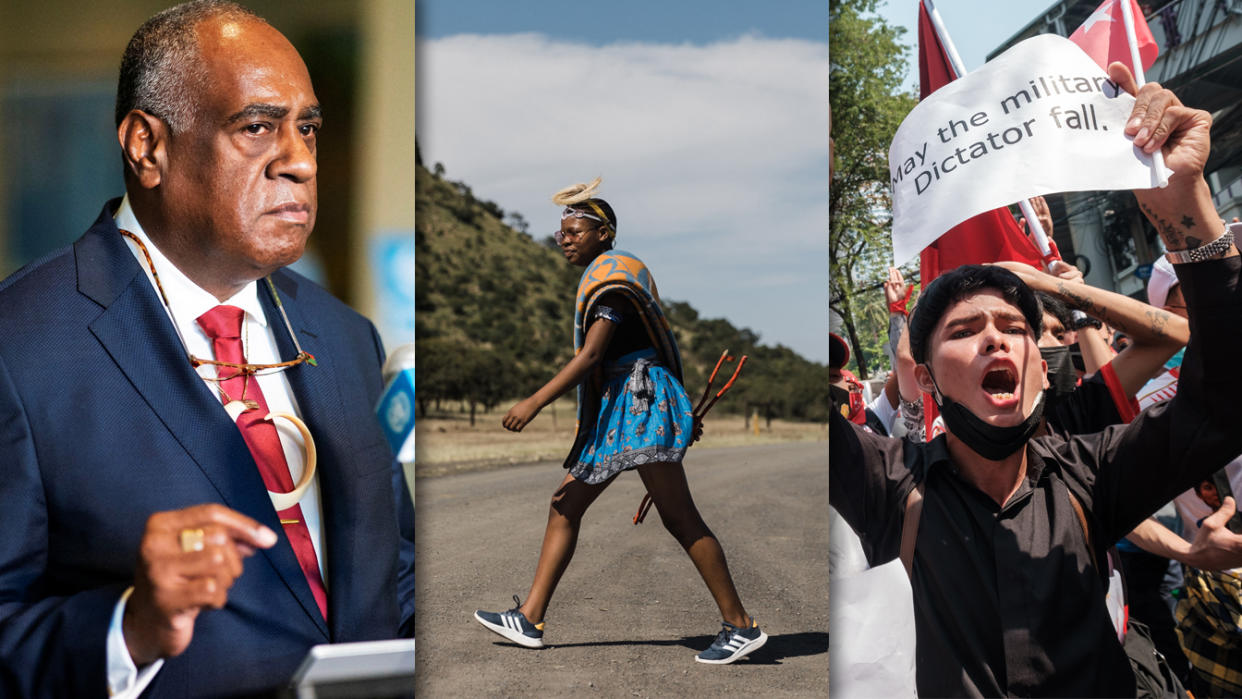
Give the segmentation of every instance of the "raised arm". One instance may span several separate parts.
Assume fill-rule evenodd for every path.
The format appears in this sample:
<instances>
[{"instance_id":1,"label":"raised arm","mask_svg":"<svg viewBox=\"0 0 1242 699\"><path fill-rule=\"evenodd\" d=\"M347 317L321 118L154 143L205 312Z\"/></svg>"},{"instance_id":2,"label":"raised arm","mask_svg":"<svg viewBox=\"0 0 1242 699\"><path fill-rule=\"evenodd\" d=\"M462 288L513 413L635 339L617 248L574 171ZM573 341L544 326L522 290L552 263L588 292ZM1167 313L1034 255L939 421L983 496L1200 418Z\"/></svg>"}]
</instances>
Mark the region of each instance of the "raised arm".
<instances>
[{"instance_id":1,"label":"raised arm","mask_svg":"<svg viewBox=\"0 0 1242 699\"><path fill-rule=\"evenodd\" d=\"M1102 524L1101 536L1115 539L1128 533L1163 503L1226 464L1242 450L1242 405L1235 399L1242 391L1242 372L1236 371L1236 353L1242 342L1242 269L1236 247L1231 244L1199 261L1176 262L1174 266L1185 298L1192 334L1180 372L1178 394L1172 400L1151 406L1125 427L1108 429L1099 437L1073 438L1070 451L1086 446L1094 452L1090 460L1097 465L1092 487L1093 513ZM1174 171L1167 188L1135 191L1143 212L1154 222L1167 248L1172 251L1194 249L1212 243L1224 233L1203 174L1210 146L1210 114L1183 106L1173 93L1151 83L1139 90L1126 133L1134 135L1134 144L1148 152L1162 148L1166 164ZM1112 80L1133 92L1134 80L1123 64L1110 65Z\"/></svg>"},{"instance_id":2,"label":"raised arm","mask_svg":"<svg viewBox=\"0 0 1242 699\"><path fill-rule=\"evenodd\" d=\"M921 395L914 373L915 362L911 356L907 334L908 304L914 286L906 283L899 269L890 267L888 280L884 282L884 290L890 313L889 338L893 353L893 372L897 380L896 387L900 398L907 402L913 402L920 399Z\"/></svg>"},{"instance_id":3,"label":"raised arm","mask_svg":"<svg viewBox=\"0 0 1242 699\"><path fill-rule=\"evenodd\" d=\"M1048 293L1062 300L1070 307L1118 328L1132 338L1132 345L1112 359L1113 368L1122 387L1128 396L1133 396L1172 355L1189 341L1189 324L1182 318L1124 295L1039 271L1028 265L1017 262L996 263L1015 273L1034 289ZM1085 329L1079 334L1081 344L1088 333ZM1103 343L1096 332L1095 337Z\"/></svg>"},{"instance_id":4,"label":"raised arm","mask_svg":"<svg viewBox=\"0 0 1242 699\"><path fill-rule=\"evenodd\" d=\"M1187 108L1172 92L1150 82L1138 91L1131 120L1127 122L1125 133L1134 137L1134 145L1149 154L1162 149L1166 164L1174 173L1167 187L1134 191L1141 209L1156 228L1167 250L1171 252L1196 249L1218 238L1224 231L1223 223L1217 214L1203 173L1210 147L1211 115L1205 111ZM1109 66L1112 79L1128 92L1135 93L1135 81L1129 70L1119 62ZM1238 252L1235 245L1225 256L1236 256Z\"/></svg>"}]
</instances>

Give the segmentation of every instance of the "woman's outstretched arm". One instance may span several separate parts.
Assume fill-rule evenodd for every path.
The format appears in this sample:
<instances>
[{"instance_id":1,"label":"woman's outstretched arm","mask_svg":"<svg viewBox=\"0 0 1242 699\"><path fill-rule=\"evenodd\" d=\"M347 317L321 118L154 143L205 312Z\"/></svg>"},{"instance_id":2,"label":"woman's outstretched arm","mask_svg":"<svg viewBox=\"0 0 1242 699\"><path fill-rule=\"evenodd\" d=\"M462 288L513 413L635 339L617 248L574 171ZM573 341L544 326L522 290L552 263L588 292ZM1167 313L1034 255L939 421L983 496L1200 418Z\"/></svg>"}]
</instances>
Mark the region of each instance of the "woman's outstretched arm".
<instances>
[{"instance_id":1,"label":"woman's outstretched arm","mask_svg":"<svg viewBox=\"0 0 1242 699\"><path fill-rule=\"evenodd\" d=\"M597 318L588 328L582 350L565 365L551 380L529 397L519 402L510 409L501 422L505 428L512 431L521 431L538 413L541 409L584 380L592 369L602 358L616 328L616 323L606 318Z\"/></svg>"}]
</instances>

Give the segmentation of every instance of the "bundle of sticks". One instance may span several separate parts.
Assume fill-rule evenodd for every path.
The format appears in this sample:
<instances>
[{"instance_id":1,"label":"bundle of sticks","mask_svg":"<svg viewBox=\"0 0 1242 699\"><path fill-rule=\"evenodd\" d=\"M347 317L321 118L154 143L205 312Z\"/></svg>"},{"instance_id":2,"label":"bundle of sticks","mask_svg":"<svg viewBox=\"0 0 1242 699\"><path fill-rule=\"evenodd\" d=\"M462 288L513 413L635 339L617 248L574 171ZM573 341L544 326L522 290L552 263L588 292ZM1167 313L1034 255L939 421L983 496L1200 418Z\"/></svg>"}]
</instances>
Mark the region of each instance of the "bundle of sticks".
<instances>
[{"instance_id":1,"label":"bundle of sticks","mask_svg":"<svg viewBox=\"0 0 1242 699\"><path fill-rule=\"evenodd\" d=\"M692 412L694 420L691 439L693 443L698 433L704 417L716 403L732 386L738 377L747 359L747 355L742 355L732 375L720 390L711 397L711 390L720 368L726 363L732 362L734 358L729 354L729 350L725 348L710 375L702 396ZM641 524L653 503L651 496L648 492L644 497L633 519L635 525Z\"/></svg>"}]
</instances>

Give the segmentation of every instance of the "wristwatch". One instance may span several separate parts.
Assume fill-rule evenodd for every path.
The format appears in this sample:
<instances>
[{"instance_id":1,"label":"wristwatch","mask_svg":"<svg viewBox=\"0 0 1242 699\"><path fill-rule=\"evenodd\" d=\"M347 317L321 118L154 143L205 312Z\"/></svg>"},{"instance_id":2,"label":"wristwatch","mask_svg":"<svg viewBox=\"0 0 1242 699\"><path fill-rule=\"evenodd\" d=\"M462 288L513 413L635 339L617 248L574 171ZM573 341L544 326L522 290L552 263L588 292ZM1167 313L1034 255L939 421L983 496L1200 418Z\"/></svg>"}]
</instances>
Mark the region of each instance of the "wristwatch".
<instances>
[{"instance_id":1,"label":"wristwatch","mask_svg":"<svg viewBox=\"0 0 1242 699\"><path fill-rule=\"evenodd\" d=\"M1222 235L1208 243L1196 248L1165 253L1166 259L1172 264L1180 264L1200 262L1217 258L1222 256L1233 246L1234 238L1232 231L1227 227Z\"/></svg>"}]
</instances>

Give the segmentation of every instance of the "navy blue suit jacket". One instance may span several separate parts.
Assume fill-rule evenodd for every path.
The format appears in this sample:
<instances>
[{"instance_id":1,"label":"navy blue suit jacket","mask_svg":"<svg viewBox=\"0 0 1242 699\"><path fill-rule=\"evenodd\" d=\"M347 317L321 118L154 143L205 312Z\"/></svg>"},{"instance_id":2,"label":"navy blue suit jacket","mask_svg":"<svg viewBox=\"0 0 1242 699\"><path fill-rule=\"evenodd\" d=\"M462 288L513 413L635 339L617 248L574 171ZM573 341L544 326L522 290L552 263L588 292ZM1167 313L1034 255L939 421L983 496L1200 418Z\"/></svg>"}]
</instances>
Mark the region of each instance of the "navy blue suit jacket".
<instances>
[{"instance_id":1,"label":"navy blue suit jacket","mask_svg":"<svg viewBox=\"0 0 1242 699\"><path fill-rule=\"evenodd\" d=\"M77 243L29 265L0 284L0 534L0 696L106 696L105 637L114 605L131 581L145 522L152 513L214 501L248 515L280 534L280 542L248 559L224 609L201 612L188 651L165 662L147 696L216 696L284 686L311 645L414 635L413 507L399 467L373 415L381 385L382 346L371 323L304 278L284 270L271 275L303 348L317 357L318 366L298 365L286 374L317 445L330 617L325 624L272 506L250 451L219 402L193 370L158 296L112 221L115 200ZM265 283L259 293L284 358L296 354Z\"/></svg>"}]
</instances>

